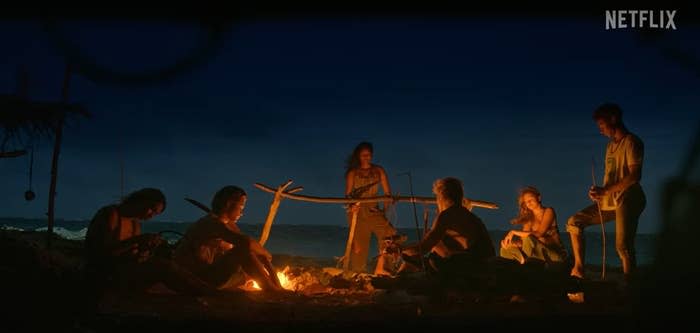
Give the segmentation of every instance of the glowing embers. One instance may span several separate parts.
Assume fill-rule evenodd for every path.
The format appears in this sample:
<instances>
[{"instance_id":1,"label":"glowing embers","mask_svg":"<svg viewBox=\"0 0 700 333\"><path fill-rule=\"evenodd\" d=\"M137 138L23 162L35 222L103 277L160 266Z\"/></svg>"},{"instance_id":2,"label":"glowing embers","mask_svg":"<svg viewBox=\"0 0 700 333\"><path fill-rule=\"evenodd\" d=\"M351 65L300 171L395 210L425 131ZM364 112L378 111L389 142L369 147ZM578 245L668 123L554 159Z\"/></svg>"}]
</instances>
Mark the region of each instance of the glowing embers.
<instances>
[{"instance_id":1,"label":"glowing embers","mask_svg":"<svg viewBox=\"0 0 700 333\"><path fill-rule=\"evenodd\" d=\"M252 279L248 279L243 287L243 289L251 291L257 291L262 290L256 281Z\"/></svg>"},{"instance_id":2,"label":"glowing embers","mask_svg":"<svg viewBox=\"0 0 700 333\"><path fill-rule=\"evenodd\" d=\"M279 280L281 285L284 289L291 290L296 290L296 288L294 288L298 285L292 281L287 275L289 271L289 266L288 266L281 272L277 271L277 276Z\"/></svg>"},{"instance_id":3,"label":"glowing embers","mask_svg":"<svg viewBox=\"0 0 700 333\"><path fill-rule=\"evenodd\" d=\"M293 279L288 276L290 269L288 265L283 271L277 271L276 274L279 280L281 285L284 289L296 291L297 287L303 286L293 281ZM252 279L248 279L242 289L250 291L258 291L263 290L256 281Z\"/></svg>"}]
</instances>

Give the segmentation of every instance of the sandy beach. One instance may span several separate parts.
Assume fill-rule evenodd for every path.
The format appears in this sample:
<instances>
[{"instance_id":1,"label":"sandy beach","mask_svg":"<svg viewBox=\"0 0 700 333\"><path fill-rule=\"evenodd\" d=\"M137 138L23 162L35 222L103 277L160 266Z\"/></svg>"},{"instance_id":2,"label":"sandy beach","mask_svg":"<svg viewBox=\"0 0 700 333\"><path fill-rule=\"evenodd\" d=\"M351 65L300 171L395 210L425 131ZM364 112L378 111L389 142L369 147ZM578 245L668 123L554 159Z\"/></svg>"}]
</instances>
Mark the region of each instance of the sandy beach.
<instances>
[{"instance_id":1,"label":"sandy beach","mask_svg":"<svg viewBox=\"0 0 700 333\"><path fill-rule=\"evenodd\" d=\"M18 329L38 328L49 324L53 327L85 332L134 328L141 330L148 327L180 330L226 327L259 332L301 329L305 331L325 331L329 329L376 328L419 330L441 326L450 327L516 328L532 322L543 328L554 328L561 322L576 320L583 327L596 324L614 325L634 316L633 296L623 294L619 287L621 276L619 268L608 268L607 281L596 281L600 267L588 267L591 279L580 283L586 299L583 303L572 302L565 294L539 293L537 297L529 297L523 302L513 302L510 294L496 291L432 288L428 285L392 282L389 289L375 288L366 283L372 276L364 276L365 284L358 283L362 278L328 280L285 295L275 295L257 291L226 292L218 295L197 298L175 294L158 284L147 293L135 294L120 292L107 292L100 298L96 307L90 307L81 273L82 241L53 238L51 251L46 250L46 232L4 230L0 233L2 240L2 270L4 303L13 305L4 312L7 322L14 322ZM318 277L325 267L334 267L334 261L275 254L272 261L276 268L309 273Z\"/></svg>"}]
</instances>

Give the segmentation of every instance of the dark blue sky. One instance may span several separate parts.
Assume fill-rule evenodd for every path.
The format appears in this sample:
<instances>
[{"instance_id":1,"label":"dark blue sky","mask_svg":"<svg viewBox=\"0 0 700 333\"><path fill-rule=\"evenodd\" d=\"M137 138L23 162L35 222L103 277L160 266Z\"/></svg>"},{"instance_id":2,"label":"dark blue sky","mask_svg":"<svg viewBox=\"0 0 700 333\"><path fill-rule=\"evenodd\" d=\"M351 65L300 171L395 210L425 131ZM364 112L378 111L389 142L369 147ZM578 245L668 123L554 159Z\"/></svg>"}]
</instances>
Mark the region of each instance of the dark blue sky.
<instances>
[{"instance_id":1,"label":"dark blue sky","mask_svg":"<svg viewBox=\"0 0 700 333\"><path fill-rule=\"evenodd\" d=\"M227 184L242 185L249 193L248 207L241 223L264 222L271 196L252 187L254 181L275 185L291 177L309 195L340 196L343 190L343 161L358 141L369 140L375 144L375 162L386 167L394 190L407 195L407 178L396 176L399 172L412 171L416 195L429 195L433 179L452 175L463 179L467 196L501 204L499 211L476 210L491 229L504 229L516 211L517 189L528 184L540 187L546 204L555 207L562 229L567 217L590 202L585 194L591 181L591 157L595 157L600 182L605 141L590 118L592 110L603 101L615 101L624 108L627 126L647 143L642 182L650 202L641 220L640 231L651 232L658 228L661 184L677 171L700 120L699 72L673 60L659 48L633 31L605 31L603 14L599 20L534 19L422 20L264 21L235 25L227 32L224 45L208 63L167 83L128 87L73 76L69 99L84 104L95 116L66 130L58 180L57 217L68 219L89 219L98 207L117 199L120 189L119 162L125 162L127 192L149 185L163 189L169 199L168 209L157 221L194 221L201 213L183 200L186 195L208 203L216 190ZM202 32L191 26L168 23L83 22L64 25L65 34L100 64L125 71L148 70L174 63L200 41ZM64 57L49 41L37 22L0 22L0 37L3 42L0 92L15 92L15 68L23 63L31 70L30 95L34 99L59 100ZM38 148L34 167L36 201L24 202L22 193L27 189L27 158L0 159L2 216L42 217L46 210L51 148L46 142ZM342 207L285 201L276 219L279 224L345 224ZM678 30L667 33L661 45L679 48L700 60L698 26L683 25L679 19ZM410 205L399 207L397 224L405 228L414 224Z\"/></svg>"}]
</instances>

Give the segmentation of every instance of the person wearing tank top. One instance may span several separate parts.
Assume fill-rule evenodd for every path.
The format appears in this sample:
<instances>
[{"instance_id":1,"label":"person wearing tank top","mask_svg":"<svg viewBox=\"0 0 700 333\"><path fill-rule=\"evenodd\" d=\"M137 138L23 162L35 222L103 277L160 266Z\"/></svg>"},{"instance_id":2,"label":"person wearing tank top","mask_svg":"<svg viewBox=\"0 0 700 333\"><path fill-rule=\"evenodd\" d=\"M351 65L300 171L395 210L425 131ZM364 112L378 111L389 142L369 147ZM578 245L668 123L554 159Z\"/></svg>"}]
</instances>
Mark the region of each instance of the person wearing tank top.
<instances>
[{"instance_id":1,"label":"person wearing tank top","mask_svg":"<svg viewBox=\"0 0 700 333\"><path fill-rule=\"evenodd\" d=\"M560 238L556 218L556 214L553 208L543 206L540 192L535 187L526 187L520 191L519 200L520 214L510 222L515 225L522 225L522 231L511 230L501 242L500 247L500 257L515 260L523 264L530 258L538 259L550 263L560 263L566 260L567 254Z\"/></svg>"},{"instance_id":2,"label":"person wearing tank top","mask_svg":"<svg viewBox=\"0 0 700 333\"><path fill-rule=\"evenodd\" d=\"M85 240L85 256L87 281L91 291L98 293L106 289L113 287L142 292L159 282L176 292L193 295L209 294L214 290L183 268L173 263L170 259L155 255L156 249L166 242L156 233L142 233L141 222L151 219L165 210L166 198L160 190L152 188L144 188L130 194L119 203L101 207L90 221Z\"/></svg>"},{"instance_id":3,"label":"person wearing tank top","mask_svg":"<svg viewBox=\"0 0 700 333\"><path fill-rule=\"evenodd\" d=\"M615 241L617 253L621 260L626 284L631 282L636 267L635 246L634 241L639 219L646 206L646 196L640 184L641 178L644 153L644 145L642 140L627 129L622 120L622 110L617 104L607 103L598 107L594 112L593 117L602 135L610 139L607 145L605 155L605 173L602 187L591 186L588 193L590 199L595 203L581 210L569 218L567 222L567 229L571 238L574 257L574 266L571 271L571 275L580 278L584 278L585 259L585 249L584 228L610 221L615 221Z\"/></svg>"},{"instance_id":4,"label":"person wearing tank top","mask_svg":"<svg viewBox=\"0 0 700 333\"><path fill-rule=\"evenodd\" d=\"M384 213L392 202L388 201L384 203L383 209L379 207L379 203L368 203L349 205L346 210L348 225L352 220L352 216L355 211L358 213L355 232L350 257L343 260L350 260L350 269L355 272L367 272L367 260L369 252L369 246L372 233L377 238L379 253L383 253L385 245L384 238L396 235L396 230L388 221ZM385 195L391 195L391 190L385 170L379 165L372 163L373 151L373 145L368 142L359 143L346 161L345 186L345 196L351 198L361 198L377 196L380 185ZM385 257L381 256L374 273L386 273L380 272L386 267L381 260Z\"/></svg>"}]
</instances>

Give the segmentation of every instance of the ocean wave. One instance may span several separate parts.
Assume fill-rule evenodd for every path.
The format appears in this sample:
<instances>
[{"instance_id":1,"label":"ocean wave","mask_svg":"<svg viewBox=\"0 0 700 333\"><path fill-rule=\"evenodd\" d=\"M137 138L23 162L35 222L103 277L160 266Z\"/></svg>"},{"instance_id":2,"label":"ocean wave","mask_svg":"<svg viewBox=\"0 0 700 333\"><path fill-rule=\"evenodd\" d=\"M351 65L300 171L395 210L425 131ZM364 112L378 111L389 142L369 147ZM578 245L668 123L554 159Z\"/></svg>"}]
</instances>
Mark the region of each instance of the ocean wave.
<instances>
[{"instance_id":1,"label":"ocean wave","mask_svg":"<svg viewBox=\"0 0 700 333\"><path fill-rule=\"evenodd\" d=\"M54 227L54 232L60 236L66 239L73 240L84 240L87 232L87 228L85 228L75 231L60 227ZM35 231L48 231L47 227L44 227L35 229Z\"/></svg>"},{"instance_id":2,"label":"ocean wave","mask_svg":"<svg viewBox=\"0 0 700 333\"><path fill-rule=\"evenodd\" d=\"M12 226L5 225L1 225L3 226L0 226L0 230L17 231L24 231L24 229Z\"/></svg>"}]
</instances>

